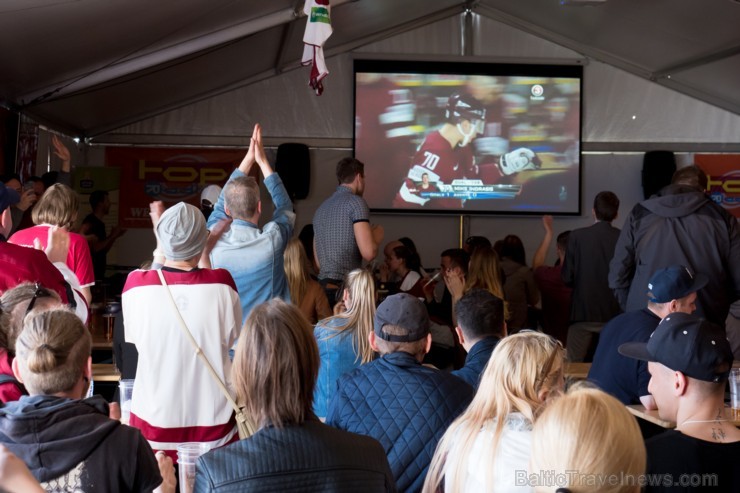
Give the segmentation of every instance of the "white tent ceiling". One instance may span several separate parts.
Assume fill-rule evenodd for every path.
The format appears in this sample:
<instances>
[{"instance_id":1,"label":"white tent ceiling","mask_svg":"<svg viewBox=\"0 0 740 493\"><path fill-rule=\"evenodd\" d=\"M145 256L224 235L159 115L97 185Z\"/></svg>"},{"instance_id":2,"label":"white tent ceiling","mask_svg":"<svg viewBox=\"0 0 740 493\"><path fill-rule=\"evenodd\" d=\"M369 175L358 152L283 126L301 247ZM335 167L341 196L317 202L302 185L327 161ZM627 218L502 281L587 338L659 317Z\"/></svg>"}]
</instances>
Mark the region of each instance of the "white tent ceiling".
<instances>
[{"instance_id":1,"label":"white tent ceiling","mask_svg":"<svg viewBox=\"0 0 740 493\"><path fill-rule=\"evenodd\" d=\"M258 82L266 85L299 65L305 21L299 14L303 2L295 0L105 0L3 0L0 9L0 102L51 126L75 135L95 137ZM426 31L425 44L441 46L430 53L449 51L448 56L464 54L479 57L502 53L503 45L492 51L490 43L498 41L496 27L548 41L554 48L546 56L553 57L557 51L599 61L725 110L730 115L740 114L740 3L732 0L610 0L593 7L562 6L559 0L484 0L469 2L450 0L332 0L333 34L326 46L327 56L359 51L374 51L373 46L428 25L437 27ZM459 23L441 21L459 17L468 7L482 19L463 30ZM346 58L336 57L329 67L347 69ZM295 90L305 90L306 73L288 79L301 83ZM612 83L607 76L601 82Z\"/></svg>"}]
</instances>

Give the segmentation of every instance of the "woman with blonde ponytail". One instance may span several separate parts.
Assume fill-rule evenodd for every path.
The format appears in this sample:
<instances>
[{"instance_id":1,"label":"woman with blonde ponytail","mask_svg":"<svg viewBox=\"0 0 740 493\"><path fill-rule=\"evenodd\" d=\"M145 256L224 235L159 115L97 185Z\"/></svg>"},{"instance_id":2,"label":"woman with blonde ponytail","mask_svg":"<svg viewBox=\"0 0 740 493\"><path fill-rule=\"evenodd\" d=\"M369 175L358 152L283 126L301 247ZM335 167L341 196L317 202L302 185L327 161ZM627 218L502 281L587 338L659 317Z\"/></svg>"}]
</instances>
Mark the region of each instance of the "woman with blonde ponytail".
<instances>
[{"instance_id":1,"label":"woman with blonde ponytail","mask_svg":"<svg viewBox=\"0 0 740 493\"><path fill-rule=\"evenodd\" d=\"M448 493L513 491L532 492L530 487L516 487L516 471L527 471L530 457L532 427L544 404L551 396L559 394L563 390L564 350L557 341L546 335L535 332L523 332L505 338L497 345L482 375L478 390L469 407L448 428L436 450L423 489L425 493L444 492Z\"/></svg>"},{"instance_id":2,"label":"woman with blonde ponytail","mask_svg":"<svg viewBox=\"0 0 740 493\"><path fill-rule=\"evenodd\" d=\"M374 354L367 337L373 330L373 321L375 313L375 283L372 275L368 270L356 269L348 274L344 282L343 301L346 310L318 323L314 330L319 349L321 363L315 391L314 412L320 418L326 418L329 403L333 397L337 381L342 374L374 359Z\"/></svg>"}]
</instances>

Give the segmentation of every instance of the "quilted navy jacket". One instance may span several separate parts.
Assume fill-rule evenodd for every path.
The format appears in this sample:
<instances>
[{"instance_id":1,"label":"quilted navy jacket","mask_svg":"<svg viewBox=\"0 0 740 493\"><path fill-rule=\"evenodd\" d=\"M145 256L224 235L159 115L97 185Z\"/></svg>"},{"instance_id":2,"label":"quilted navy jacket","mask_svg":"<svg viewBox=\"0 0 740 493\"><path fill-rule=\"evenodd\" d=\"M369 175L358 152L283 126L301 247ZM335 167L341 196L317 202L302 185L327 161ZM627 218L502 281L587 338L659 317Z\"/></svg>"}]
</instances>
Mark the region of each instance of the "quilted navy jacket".
<instances>
[{"instance_id":1,"label":"quilted navy jacket","mask_svg":"<svg viewBox=\"0 0 740 493\"><path fill-rule=\"evenodd\" d=\"M342 376L338 382L338 388L329 408L327 423L338 428L373 437L380 442L385 450L399 492L415 492L420 491L438 441L451 423L467 406L473 397L474 391L468 384L446 372L422 366L414 357L406 353L399 352L389 354L362 366Z\"/></svg>"}]
</instances>

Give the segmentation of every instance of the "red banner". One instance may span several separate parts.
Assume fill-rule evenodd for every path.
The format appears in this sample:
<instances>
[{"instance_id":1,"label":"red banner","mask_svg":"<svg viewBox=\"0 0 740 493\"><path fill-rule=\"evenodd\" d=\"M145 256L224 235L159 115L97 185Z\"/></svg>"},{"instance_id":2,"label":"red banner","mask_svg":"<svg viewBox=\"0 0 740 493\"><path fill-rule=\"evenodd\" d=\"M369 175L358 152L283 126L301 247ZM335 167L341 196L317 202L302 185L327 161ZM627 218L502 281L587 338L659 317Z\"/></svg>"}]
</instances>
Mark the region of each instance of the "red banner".
<instances>
[{"instance_id":1,"label":"red banner","mask_svg":"<svg viewBox=\"0 0 740 493\"><path fill-rule=\"evenodd\" d=\"M183 200L200 208L200 194L204 187L210 184L224 185L231 173L242 159L246 150L236 149L186 149L125 147L121 148L113 147L106 149L106 165L120 167L120 186L119 225L124 228L150 228L149 203L158 200L164 201L166 207Z\"/></svg>"},{"instance_id":2,"label":"red banner","mask_svg":"<svg viewBox=\"0 0 740 493\"><path fill-rule=\"evenodd\" d=\"M696 154L694 157L695 164L707 174L708 180L708 191L711 198L717 203L723 207L736 217L740 217L740 154Z\"/></svg>"}]
</instances>

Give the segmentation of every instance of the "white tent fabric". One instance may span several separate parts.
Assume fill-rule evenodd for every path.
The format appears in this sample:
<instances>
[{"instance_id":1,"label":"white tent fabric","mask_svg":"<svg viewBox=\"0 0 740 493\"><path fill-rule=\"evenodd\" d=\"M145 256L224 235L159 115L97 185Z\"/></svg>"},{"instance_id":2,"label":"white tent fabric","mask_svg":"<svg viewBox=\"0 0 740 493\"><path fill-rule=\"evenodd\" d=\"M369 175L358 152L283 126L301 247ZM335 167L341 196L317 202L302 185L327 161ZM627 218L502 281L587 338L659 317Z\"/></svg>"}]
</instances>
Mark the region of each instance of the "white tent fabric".
<instances>
[{"instance_id":1,"label":"white tent fabric","mask_svg":"<svg viewBox=\"0 0 740 493\"><path fill-rule=\"evenodd\" d=\"M286 117L276 117L282 135L304 138L348 138L352 121L347 119L347 102L312 101L304 70L293 73L299 65L305 19L301 13L302 0L164 0L156 2L145 0L7 0L0 3L0 103L61 131L82 137L99 138L116 130L119 141L136 129L165 134L236 136L241 133L241 124L253 118L254 108L275 107L271 102L285 98L293 105ZM350 57L359 54L394 54L400 57L457 57L464 53L478 60L586 60L586 143L618 143L677 142L706 144L708 149L735 142L740 104L740 2L733 0L653 0L649 2L604 1L593 7L578 7L580 1L504 0L332 0L333 34L325 49L335 70L327 81L327 98L346 98L350 93ZM696 104L663 88L670 88L706 105ZM211 109L222 102L236 103L237 108ZM265 91L256 102L245 92ZM188 126L180 118L200 119Z\"/></svg>"},{"instance_id":2,"label":"white tent fabric","mask_svg":"<svg viewBox=\"0 0 740 493\"><path fill-rule=\"evenodd\" d=\"M493 60L555 62L584 60L583 56L573 51L488 18L476 16L474 48L476 57L454 56L461 51L461 14L360 48L351 53L334 56L328 60L331 75L326 82L326 94L318 99L306 87L306 71L293 70L118 129L112 134L120 134L121 140L136 141L138 135L156 136L162 142L171 142L170 136L242 136L254 121L259 120L275 140L332 139L330 145L352 146L352 56L368 58L393 53L400 58L431 57L454 60L488 61ZM619 144L651 144L657 147L671 143L676 150L679 143L705 144L715 151L729 150L740 141L740 116L646 80L604 63L589 61L585 68L584 83L584 119L583 132L584 148L591 150L611 150L620 148Z\"/></svg>"}]
</instances>

